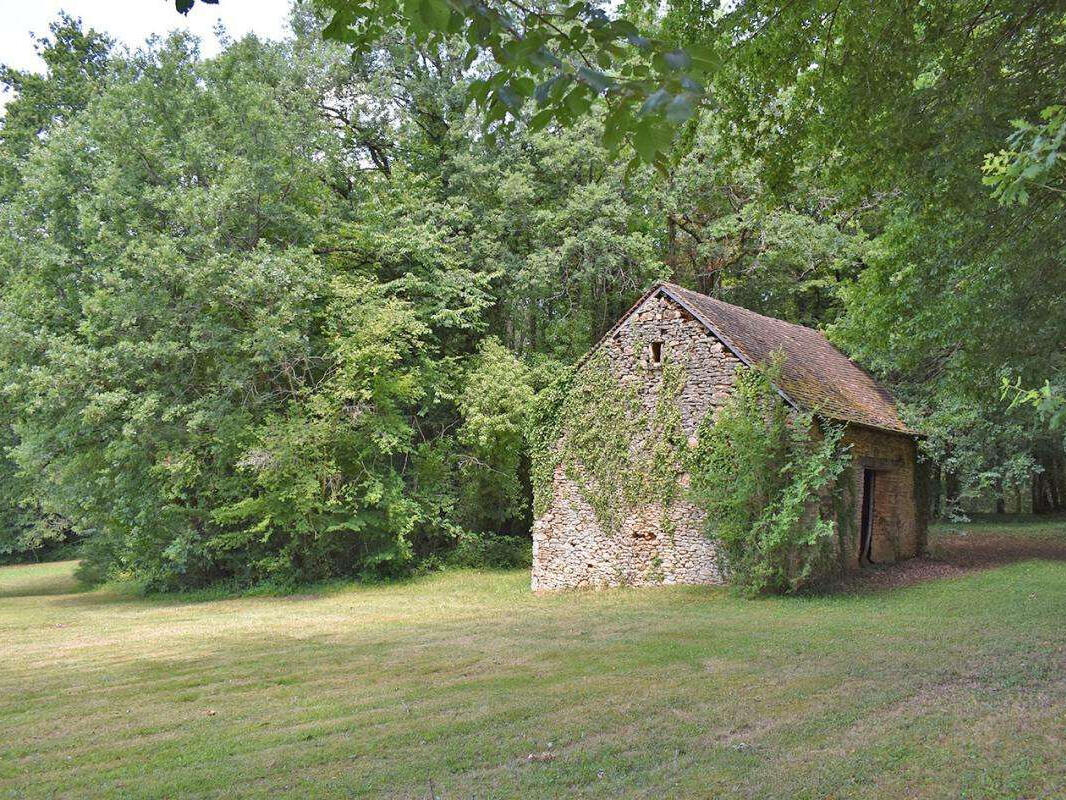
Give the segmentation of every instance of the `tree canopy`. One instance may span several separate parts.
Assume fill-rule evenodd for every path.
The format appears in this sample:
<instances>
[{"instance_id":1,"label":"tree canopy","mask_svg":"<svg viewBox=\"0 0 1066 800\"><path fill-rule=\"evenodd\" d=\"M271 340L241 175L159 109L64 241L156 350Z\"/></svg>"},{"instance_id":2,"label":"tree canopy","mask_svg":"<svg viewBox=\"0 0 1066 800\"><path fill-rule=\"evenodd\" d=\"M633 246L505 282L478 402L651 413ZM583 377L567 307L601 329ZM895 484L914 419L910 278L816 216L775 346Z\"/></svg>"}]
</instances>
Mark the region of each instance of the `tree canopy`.
<instances>
[{"instance_id":1,"label":"tree canopy","mask_svg":"<svg viewBox=\"0 0 1066 800\"><path fill-rule=\"evenodd\" d=\"M131 51L63 16L37 44L48 69L42 75L4 67L0 80L12 95L0 124L0 445L2 453L0 553L24 553L73 536L86 542L85 568L100 577L132 573L154 587L402 573L472 553L519 551L531 517L529 431L537 394L586 351L649 284L664 277L767 314L819 328L896 390L936 469L943 512L982 498L1047 509L1066 505L1066 464L1056 399L1066 380L1066 298L1063 176L1066 4L1056 2L792 3L544 4L325 0L294 5L291 36L285 42L225 41L219 55L205 59L194 39L176 34Z\"/></svg>"}]
</instances>

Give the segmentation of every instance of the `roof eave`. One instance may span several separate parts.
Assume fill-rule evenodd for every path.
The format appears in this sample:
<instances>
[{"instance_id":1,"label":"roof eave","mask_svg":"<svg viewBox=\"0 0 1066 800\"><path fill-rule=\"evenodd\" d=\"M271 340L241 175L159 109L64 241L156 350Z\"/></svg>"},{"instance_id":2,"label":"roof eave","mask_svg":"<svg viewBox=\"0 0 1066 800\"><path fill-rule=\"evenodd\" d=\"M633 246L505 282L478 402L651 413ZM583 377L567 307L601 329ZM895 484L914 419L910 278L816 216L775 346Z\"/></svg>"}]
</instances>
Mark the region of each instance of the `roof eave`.
<instances>
[{"instance_id":1,"label":"roof eave","mask_svg":"<svg viewBox=\"0 0 1066 800\"><path fill-rule=\"evenodd\" d=\"M927 438L927 435L915 430L908 428L899 428L856 420L823 412L815 411L814 415L820 417L847 425L851 425L881 432L916 438Z\"/></svg>"},{"instance_id":2,"label":"roof eave","mask_svg":"<svg viewBox=\"0 0 1066 800\"><path fill-rule=\"evenodd\" d=\"M696 307L675 291L669 283L659 281L644 292L616 322L579 361L575 363L574 369L579 369L617 332L628 318L645 302L659 292L666 296L683 308L697 320L746 366L750 368L758 366L710 320ZM903 429L836 416L815 410L810 412L818 416L844 423L882 432L917 438L925 438L925 434L907 428ZM774 389L788 405L800 412L809 411L775 384Z\"/></svg>"}]
</instances>

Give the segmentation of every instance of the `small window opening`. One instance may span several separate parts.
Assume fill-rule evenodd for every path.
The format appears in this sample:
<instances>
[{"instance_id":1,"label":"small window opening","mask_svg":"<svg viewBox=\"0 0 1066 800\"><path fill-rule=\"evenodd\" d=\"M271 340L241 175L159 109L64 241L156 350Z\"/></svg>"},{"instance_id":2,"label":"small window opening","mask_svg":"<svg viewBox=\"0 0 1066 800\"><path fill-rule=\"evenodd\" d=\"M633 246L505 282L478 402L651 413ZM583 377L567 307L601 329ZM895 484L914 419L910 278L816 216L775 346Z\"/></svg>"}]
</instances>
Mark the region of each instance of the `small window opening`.
<instances>
[{"instance_id":1,"label":"small window opening","mask_svg":"<svg viewBox=\"0 0 1066 800\"><path fill-rule=\"evenodd\" d=\"M650 343L651 363L657 365L662 363L662 342L660 341Z\"/></svg>"}]
</instances>

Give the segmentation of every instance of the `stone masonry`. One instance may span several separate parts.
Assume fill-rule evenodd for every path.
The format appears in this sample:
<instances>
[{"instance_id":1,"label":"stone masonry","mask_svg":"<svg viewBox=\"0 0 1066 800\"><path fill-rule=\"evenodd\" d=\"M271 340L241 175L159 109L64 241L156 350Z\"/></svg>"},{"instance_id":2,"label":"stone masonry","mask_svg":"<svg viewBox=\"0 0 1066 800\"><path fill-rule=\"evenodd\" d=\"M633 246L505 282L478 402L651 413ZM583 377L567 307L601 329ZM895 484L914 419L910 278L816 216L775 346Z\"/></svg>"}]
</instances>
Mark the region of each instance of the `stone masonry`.
<instances>
[{"instance_id":1,"label":"stone masonry","mask_svg":"<svg viewBox=\"0 0 1066 800\"><path fill-rule=\"evenodd\" d=\"M627 585L706 584L722 583L714 546L704 535L702 511L680 498L664 510L657 501L633 508L616 531L604 531L577 484L567 478L565 465L556 469L549 506L533 523L532 589L537 590ZM693 443L697 427L707 413L721 406L733 389L734 373L742 361L685 308L662 294L652 293L620 322L600 346L605 350L612 371L619 382L635 387L647 411L654 411L663 382L662 362L681 363L687 376L679 398L683 430ZM855 455L851 506L844 513L855 517L850 527L858 538L863 468L877 469L874 509L873 559L880 562L915 555L922 547L923 532L915 495L915 444L911 437L848 424L845 436ZM687 485L688 475L681 475L681 484Z\"/></svg>"},{"instance_id":2,"label":"stone masonry","mask_svg":"<svg viewBox=\"0 0 1066 800\"><path fill-rule=\"evenodd\" d=\"M700 510L680 499L666 511L673 525L663 526L663 510L656 502L636 509L624 520L617 534L602 530L591 507L583 498L579 486L565 476L563 465L555 471L552 504L533 524L533 590L628 585L721 583L714 548L703 532ZM660 343L660 359L682 364L687 376L679 398L683 430L691 437L709 409L720 406L732 390L734 371L741 362L696 320L666 297L652 297L624 321L604 344L612 370L621 383L634 385L647 411L654 411L662 384L662 364L653 362L652 343Z\"/></svg>"},{"instance_id":3,"label":"stone masonry","mask_svg":"<svg viewBox=\"0 0 1066 800\"><path fill-rule=\"evenodd\" d=\"M849 446L852 457L852 470L849 496L854 499L853 507L844 511L851 515L850 527L858 538L861 521L861 503L856 499L862 497L863 469L871 469L875 472L874 485L871 558L876 563L890 562L917 556L924 548L924 525L916 492L918 484L916 472L916 446L912 437L855 426L847 426L843 443ZM850 566L859 567L857 541L851 551L854 557Z\"/></svg>"}]
</instances>

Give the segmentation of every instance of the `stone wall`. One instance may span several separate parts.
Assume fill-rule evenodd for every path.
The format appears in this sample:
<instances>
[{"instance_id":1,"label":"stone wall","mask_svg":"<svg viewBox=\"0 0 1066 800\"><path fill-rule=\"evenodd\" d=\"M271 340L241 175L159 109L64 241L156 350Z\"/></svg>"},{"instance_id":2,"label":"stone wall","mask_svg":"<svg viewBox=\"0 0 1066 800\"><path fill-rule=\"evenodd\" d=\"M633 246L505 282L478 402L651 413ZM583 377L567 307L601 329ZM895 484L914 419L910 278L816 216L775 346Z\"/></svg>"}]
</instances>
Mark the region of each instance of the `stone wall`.
<instances>
[{"instance_id":1,"label":"stone wall","mask_svg":"<svg viewBox=\"0 0 1066 800\"><path fill-rule=\"evenodd\" d=\"M863 477L864 469L874 469L874 486L871 557L874 562L890 562L918 555L924 549L926 522L918 499L916 445L913 437L851 425L845 430L844 443L850 445L853 458L851 480L850 537L852 541L849 563L852 567L859 567L859 539L861 526Z\"/></svg>"},{"instance_id":2,"label":"stone wall","mask_svg":"<svg viewBox=\"0 0 1066 800\"><path fill-rule=\"evenodd\" d=\"M665 511L657 501L636 508L613 530L604 530L577 484L567 477L565 464L555 470L551 502L533 524L532 589L539 590L626 585L705 584L721 582L714 545L704 536L702 512L684 499L675 501ZM687 376L679 397L683 432L692 438L705 414L721 406L732 390L736 368L742 363L696 320L670 299L656 294L643 302L602 345L614 374L621 383L634 387L650 417L654 412L663 383L662 364L654 362L652 344L658 342L662 362L681 363ZM857 567L863 467L877 468L874 514L873 560L888 561L915 555L924 547L924 528L915 491L915 444L911 437L850 425L844 436L855 457L850 498L842 510L845 526L855 541L850 549ZM681 485L687 485L687 476L681 476Z\"/></svg>"},{"instance_id":3,"label":"stone wall","mask_svg":"<svg viewBox=\"0 0 1066 800\"><path fill-rule=\"evenodd\" d=\"M704 534L700 510L681 499L665 510L657 503L636 507L613 532L603 530L577 484L567 478L562 464L555 471L552 500L544 513L533 523L533 590L626 585L721 583L714 547ZM652 344L658 342L661 361L682 364L686 378L679 397L683 430L691 437L708 410L720 406L729 395L739 360L683 309L663 296L652 296L602 344L617 380L635 388L649 415L654 412L662 386L662 364L654 362Z\"/></svg>"}]
</instances>

